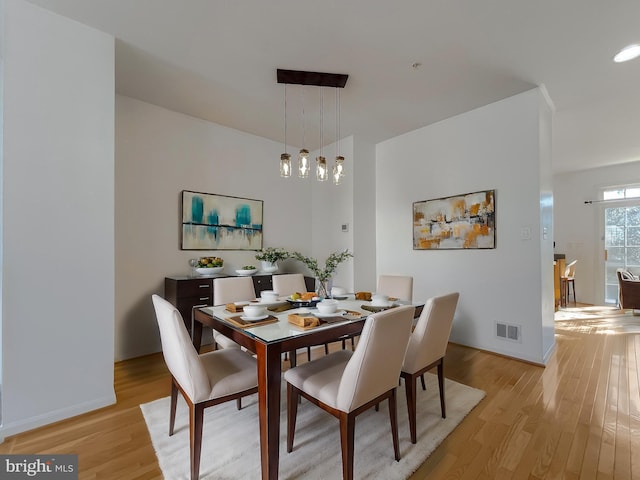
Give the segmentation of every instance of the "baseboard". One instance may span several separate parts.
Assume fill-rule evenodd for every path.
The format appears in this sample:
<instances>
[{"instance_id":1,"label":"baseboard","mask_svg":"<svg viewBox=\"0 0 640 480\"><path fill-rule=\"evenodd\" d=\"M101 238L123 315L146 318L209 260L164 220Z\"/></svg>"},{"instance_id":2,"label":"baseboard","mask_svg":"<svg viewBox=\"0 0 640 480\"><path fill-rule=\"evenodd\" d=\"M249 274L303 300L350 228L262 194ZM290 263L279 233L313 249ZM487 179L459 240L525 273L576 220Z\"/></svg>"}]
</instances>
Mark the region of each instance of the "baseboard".
<instances>
[{"instance_id":1,"label":"baseboard","mask_svg":"<svg viewBox=\"0 0 640 480\"><path fill-rule=\"evenodd\" d=\"M47 425L111 405L116 403L116 397L114 392L112 395L69 407L45 413L37 416L11 423L4 423L0 428L0 443L4 438Z\"/></svg>"}]
</instances>

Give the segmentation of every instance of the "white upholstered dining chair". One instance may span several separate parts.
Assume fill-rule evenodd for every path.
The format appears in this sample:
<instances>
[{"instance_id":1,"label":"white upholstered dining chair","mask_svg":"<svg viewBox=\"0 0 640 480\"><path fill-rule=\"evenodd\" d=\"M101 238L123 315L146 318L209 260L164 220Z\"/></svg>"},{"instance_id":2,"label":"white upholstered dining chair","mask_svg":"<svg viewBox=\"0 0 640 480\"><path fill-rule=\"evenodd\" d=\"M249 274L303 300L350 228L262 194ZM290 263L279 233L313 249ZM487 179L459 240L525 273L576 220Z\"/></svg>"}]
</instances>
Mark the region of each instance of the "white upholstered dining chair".
<instances>
[{"instance_id":1,"label":"white upholstered dining chair","mask_svg":"<svg viewBox=\"0 0 640 480\"><path fill-rule=\"evenodd\" d=\"M246 276L244 277L232 277L214 278L213 283L213 305L215 306L242 301L250 301L256 298L254 283L252 277ZM240 349L240 345L213 329L213 335L215 343L222 348L233 348Z\"/></svg>"},{"instance_id":2,"label":"white upholstered dining chair","mask_svg":"<svg viewBox=\"0 0 640 480\"><path fill-rule=\"evenodd\" d=\"M416 427L416 402L417 396L416 389L417 377L421 378L423 391L425 387L423 373L437 366L442 419L446 417L444 387L444 360L458 299L459 292L449 294L428 299L412 333L405 356L400 376L404 378L410 429L411 441L415 444L417 440Z\"/></svg>"},{"instance_id":3,"label":"white upholstered dining chair","mask_svg":"<svg viewBox=\"0 0 640 480\"><path fill-rule=\"evenodd\" d=\"M376 293L383 294L395 299L411 302L413 299L413 276L397 275L379 275ZM354 350L354 338L359 335L350 335L343 339L342 340L342 348L345 349L347 340L350 340L351 344L351 349Z\"/></svg>"},{"instance_id":4,"label":"white upholstered dining chair","mask_svg":"<svg viewBox=\"0 0 640 480\"><path fill-rule=\"evenodd\" d=\"M238 349L224 349L199 355L192 343L180 313L173 305L158 295L153 295L152 299L160 332L163 356L171 375L171 400L169 426L169 435L173 435L175 422L178 392L181 393L189 408L190 476L191 480L196 480L199 476L199 472L203 427L203 417L205 408L249 395L257 392L257 367L255 359Z\"/></svg>"},{"instance_id":5,"label":"white upholstered dining chair","mask_svg":"<svg viewBox=\"0 0 640 480\"><path fill-rule=\"evenodd\" d=\"M395 459L400 460L397 426L396 392L400 370L410 336L414 311L414 306L403 306L370 315L366 320L359 342L354 352L347 350L338 351L286 371L284 377L287 382L287 451L292 452L299 395L339 419L343 466L343 480L353 479L353 468L355 425L356 416L388 398L390 419Z\"/></svg>"},{"instance_id":6,"label":"white upholstered dining chair","mask_svg":"<svg viewBox=\"0 0 640 480\"><path fill-rule=\"evenodd\" d=\"M396 298L400 300L411 302L413 299L413 276L395 275L380 275L378 278L378 284L376 293L385 295Z\"/></svg>"}]
</instances>

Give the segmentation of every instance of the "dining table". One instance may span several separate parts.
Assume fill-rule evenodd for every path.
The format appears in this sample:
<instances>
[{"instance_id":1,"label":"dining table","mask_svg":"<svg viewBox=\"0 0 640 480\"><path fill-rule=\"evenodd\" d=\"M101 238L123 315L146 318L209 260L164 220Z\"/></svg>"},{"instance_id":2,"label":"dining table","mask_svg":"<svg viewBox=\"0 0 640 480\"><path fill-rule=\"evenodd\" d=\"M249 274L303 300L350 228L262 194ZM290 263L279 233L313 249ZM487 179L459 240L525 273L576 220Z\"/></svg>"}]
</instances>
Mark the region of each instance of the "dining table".
<instances>
[{"instance_id":1,"label":"dining table","mask_svg":"<svg viewBox=\"0 0 640 480\"><path fill-rule=\"evenodd\" d=\"M203 326L211 327L256 355L257 362L260 451L262 479L276 480L278 478L280 437L280 414L282 370L282 354L287 352L295 356L296 349L319 345L337 341L346 336L359 334L362 330L367 316L376 311L384 309L373 306L368 301L356 300L352 297L344 300L339 300L337 313L328 315L320 315L315 308L299 307L284 299L273 301L267 305L269 320L257 321L253 324L241 325L237 321L239 316L238 312L229 311L228 306L194 307L192 335L195 348L200 351ZM317 326L312 328L303 328L289 322L289 314L298 314L317 317L321 323ZM410 303L417 307L414 316L418 317L424 303ZM396 304L411 302L396 302Z\"/></svg>"}]
</instances>

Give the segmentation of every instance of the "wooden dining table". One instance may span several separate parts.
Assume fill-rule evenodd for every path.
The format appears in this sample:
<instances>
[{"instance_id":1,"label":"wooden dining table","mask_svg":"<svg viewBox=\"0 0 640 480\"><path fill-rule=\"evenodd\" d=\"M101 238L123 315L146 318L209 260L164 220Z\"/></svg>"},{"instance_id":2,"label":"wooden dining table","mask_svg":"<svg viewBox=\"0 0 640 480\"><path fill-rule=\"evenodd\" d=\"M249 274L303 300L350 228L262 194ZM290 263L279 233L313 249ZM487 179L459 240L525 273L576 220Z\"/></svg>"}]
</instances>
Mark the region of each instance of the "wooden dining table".
<instances>
[{"instance_id":1,"label":"wooden dining table","mask_svg":"<svg viewBox=\"0 0 640 480\"><path fill-rule=\"evenodd\" d=\"M300 308L279 312L268 312L277 318L276 322L248 328L239 326L229 319L239 314L227 311L226 306L195 308L193 316L193 344L199 351L201 344L203 326L211 327L240 345L255 353L257 358L258 396L261 466L262 479L276 480L278 476L279 461L282 354L289 351L294 356L296 349L328 343L339 340L342 336L358 334L362 331L366 317L373 312L365 308L369 302L352 300L343 300L338 303L338 314L326 319L328 323L324 323L312 329L303 329L288 322L288 314L300 312ZM417 316L422 304L415 304ZM304 309L312 313L318 313L316 309ZM350 315L339 315L343 311Z\"/></svg>"}]
</instances>

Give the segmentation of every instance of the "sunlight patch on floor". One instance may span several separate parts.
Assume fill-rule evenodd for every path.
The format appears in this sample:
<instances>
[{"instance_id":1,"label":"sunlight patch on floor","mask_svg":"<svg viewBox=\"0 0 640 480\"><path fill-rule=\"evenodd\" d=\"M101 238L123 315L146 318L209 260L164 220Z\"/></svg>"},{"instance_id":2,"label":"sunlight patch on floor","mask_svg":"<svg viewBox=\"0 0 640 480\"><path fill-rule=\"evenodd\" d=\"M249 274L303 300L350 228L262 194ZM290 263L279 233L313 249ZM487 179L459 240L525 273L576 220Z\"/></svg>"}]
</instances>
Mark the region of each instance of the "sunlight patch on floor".
<instances>
[{"instance_id":1,"label":"sunlight patch on floor","mask_svg":"<svg viewBox=\"0 0 640 480\"><path fill-rule=\"evenodd\" d=\"M626 334L640 334L640 316L634 315L632 310L621 310L616 307L610 306L583 306L585 307L562 308L555 313L555 326L558 333L562 331L568 332L615 335Z\"/></svg>"}]
</instances>

